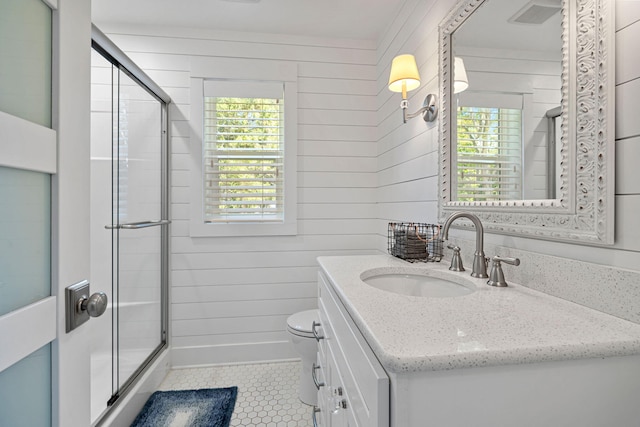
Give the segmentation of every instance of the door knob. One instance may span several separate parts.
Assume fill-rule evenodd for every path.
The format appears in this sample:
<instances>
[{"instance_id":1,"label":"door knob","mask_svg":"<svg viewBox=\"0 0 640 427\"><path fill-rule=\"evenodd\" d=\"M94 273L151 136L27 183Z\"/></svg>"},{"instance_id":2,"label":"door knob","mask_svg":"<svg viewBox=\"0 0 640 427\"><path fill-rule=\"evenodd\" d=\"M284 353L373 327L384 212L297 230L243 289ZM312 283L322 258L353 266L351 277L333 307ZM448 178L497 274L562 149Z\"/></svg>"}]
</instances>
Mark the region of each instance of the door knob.
<instances>
[{"instance_id":1,"label":"door knob","mask_svg":"<svg viewBox=\"0 0 640 427\"><path fill-rule=\"evenodd\" d=\"M107 295L103 292L97 292L88 297L83 295L78 299L77 304L77 309L78 313L86 312L91 317L98 317L104 313L107 307L108 301Z\"/></svg>"},{"instance_id":2,"label":"door knob","mask_svg":"<svg viewBox=\"0 0 640 427\"><path fill-rule=\"evenodd\" d=\"M90 319L90 317L97 317L101 315L106 311L108 304L108 299L106 294L102 292L98 292L91 294L89 281L84 280L66 288L65 296L66 308L66 332L70 332Z\"/></svg>"}]
</instances>

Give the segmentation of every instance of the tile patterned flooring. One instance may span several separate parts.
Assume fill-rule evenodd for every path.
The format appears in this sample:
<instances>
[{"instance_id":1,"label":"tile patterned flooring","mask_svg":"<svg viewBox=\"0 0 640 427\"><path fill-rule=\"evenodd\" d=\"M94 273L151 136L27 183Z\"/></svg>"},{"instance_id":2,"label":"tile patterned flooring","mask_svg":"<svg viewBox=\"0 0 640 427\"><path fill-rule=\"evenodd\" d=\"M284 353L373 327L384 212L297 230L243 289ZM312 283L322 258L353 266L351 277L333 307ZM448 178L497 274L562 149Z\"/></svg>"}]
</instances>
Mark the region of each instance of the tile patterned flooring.
<instances>
[{"instance_id":1,"label":"tile patterned flooring","mask_svg":"<svg viewBox=\"0 0 640 427\"><path fill-rule=\"evenodd\" d=\"M224 365L198 368L171 369L158 390L174 390L208 388L238 386L238 395L230 426L269 427L312 427L311 414L311 407L302 403L297 397L300 362L286 362L251 364Z\"/></svg>"}]
</instances>

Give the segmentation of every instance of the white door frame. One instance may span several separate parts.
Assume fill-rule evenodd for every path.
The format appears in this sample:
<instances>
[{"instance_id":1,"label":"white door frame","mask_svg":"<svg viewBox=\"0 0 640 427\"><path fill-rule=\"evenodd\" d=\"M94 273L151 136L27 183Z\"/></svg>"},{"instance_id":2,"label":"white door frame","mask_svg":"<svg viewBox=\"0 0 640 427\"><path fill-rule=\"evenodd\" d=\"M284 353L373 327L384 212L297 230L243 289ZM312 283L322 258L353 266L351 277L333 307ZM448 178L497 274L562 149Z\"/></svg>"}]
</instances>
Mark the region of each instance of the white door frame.
<instances>
[{"instance_id":1,"label":"white door frame","mask_svg":"<svg viewBox=\"0 0 640 427\"><path fill-rule=\"evenodd\" d=\"M58 6L54 14L53 113L53 126L57 132L58 139L57 172L52 181L52 294L57 297L57 338L53 343L52 361L53 385L53 427L86 427L90 425L90 354L88 334L89 328L81 326L67 334L65 330L65 303L64 290L68 286L90 277L89 248L90 111L91 31L91 2L87 0L57 0Z\"/></svg>"}]
</instances>

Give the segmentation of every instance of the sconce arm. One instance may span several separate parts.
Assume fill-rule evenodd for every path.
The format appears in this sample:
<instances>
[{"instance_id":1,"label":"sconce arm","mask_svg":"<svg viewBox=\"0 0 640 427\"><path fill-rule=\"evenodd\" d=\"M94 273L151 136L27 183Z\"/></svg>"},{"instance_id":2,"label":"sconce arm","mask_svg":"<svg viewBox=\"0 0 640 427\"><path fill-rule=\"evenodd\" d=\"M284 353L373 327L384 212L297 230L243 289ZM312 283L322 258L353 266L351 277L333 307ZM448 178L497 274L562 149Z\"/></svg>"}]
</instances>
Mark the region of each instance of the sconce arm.
<instances>
[{"instance_id":1,"label":"sconce arm","mask_svg":"<svg viewBox=\"0 0 640 427\"><path fill-rule=\"evenodd\" d=\"M423 102L423 106L417 111L413 113L407 113L406 111L408 107L408 101L404 98L401 103L401 108L403 112L403 122L406 123L408 119L411 119L418 116L422 115L424 122L433 122L437 116L438 111L436 95L432 94L428 94Z\"/></svg>"}]
</instances>

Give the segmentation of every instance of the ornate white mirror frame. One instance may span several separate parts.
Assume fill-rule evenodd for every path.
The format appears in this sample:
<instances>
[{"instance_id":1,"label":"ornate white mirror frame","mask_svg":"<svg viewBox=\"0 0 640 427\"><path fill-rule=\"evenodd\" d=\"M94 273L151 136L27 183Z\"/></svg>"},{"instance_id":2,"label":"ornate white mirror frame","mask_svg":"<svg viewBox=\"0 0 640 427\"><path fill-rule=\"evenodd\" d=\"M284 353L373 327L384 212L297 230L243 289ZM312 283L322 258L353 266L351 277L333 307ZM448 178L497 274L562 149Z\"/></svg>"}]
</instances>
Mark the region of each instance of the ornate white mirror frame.
<instances>
[{"instance_id":1,"label":"ornate white mirror frame","mask_svg":"<svg viewBox=\"0 0 640 427\"><path fill-rule=\"evenodd\" d=\"M614 188L615 142L614 138L615 82L614 39L615 35L614 0L563 0L562 9L562 120L560 192L558 199L484 202L460 202L451 200L451 174L456 172L451 163L451 134L454 128L452 118L456 111L452 103L452 35L475 10L487 0L463 0L456 5L442 22L439 29L440 83L441 96L440 117L440 153L439 216L441 223L454 211L462 210L474 212L490 232L542 239L570 241L592 244L612 244L614 239Z\"/></svg>"}]
</instances>

